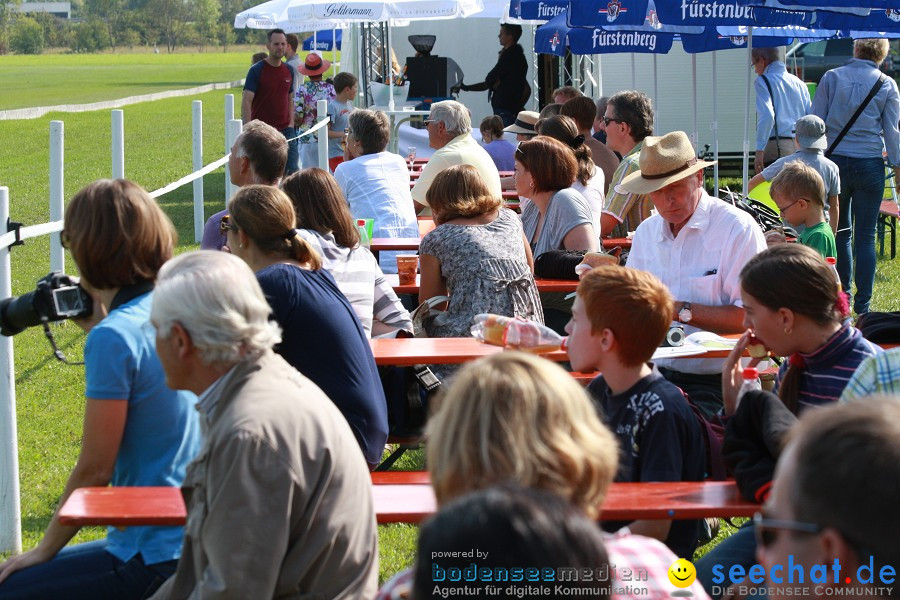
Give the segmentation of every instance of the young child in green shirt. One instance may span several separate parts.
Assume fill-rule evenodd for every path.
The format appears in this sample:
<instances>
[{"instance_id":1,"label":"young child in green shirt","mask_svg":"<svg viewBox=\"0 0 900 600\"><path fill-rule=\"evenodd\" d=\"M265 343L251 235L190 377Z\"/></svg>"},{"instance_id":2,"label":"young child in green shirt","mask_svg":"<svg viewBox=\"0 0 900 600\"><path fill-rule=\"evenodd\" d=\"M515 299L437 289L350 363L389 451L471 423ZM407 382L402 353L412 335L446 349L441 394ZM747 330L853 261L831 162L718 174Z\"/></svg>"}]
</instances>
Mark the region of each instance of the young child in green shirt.
<instances>
[{"instance_id":1,"label":"young child in green shirt","mask_svg":"<svg viewBox=\"0 0 900 600\"><path fill-rule=\"evenodd\" d=\"M823 179L816 170L800 161L793 161L786 164L782 170L771 182L770 194L784 220L793 226L805 225L805 230L800 234L799 243L809 246L817 251L824 257L836 257L836 242L831 227L826 223L824 214L826 193Z\"/></svg>"}]
</instances>

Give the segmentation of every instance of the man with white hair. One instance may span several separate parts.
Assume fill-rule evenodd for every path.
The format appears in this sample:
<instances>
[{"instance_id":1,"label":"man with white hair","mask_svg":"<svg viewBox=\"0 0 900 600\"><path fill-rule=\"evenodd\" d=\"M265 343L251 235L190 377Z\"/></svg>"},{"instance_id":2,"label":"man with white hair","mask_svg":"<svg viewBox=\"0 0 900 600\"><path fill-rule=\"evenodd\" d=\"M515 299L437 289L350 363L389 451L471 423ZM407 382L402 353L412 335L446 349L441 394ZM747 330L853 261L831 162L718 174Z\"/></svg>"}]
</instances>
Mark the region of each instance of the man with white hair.
<instances>
[{"instance_id":1,"label":"man with white hair","mask_svg":"<svg viewBox=\"0 0 900 600\"><path fill-rule=\"evenodd\" d=\"M474 166L485 181L491 193L499 198L502 194L498 169L490 156L484 149L471 135L471 119L468 109L459 102L448 100L432 104L429 116L426 122L430 146L436 150L423 169L421 175L411 192L418 213L427 207L426 194L432 182L438 173L451 166L466 164Z\"/></svg>"},{"instance_id":2,"label":"man with white hair","mask_svg":"<svg viewBox=\"0 0 900 600\"><path fill-rule=\"evenodd\" d=\"M288 154L288 143L277 129L259 120L254 120L245 124L232 146L228 163L229 178L233 185L240 187L252 184L279 186ZM201 243L201 249L220 250L226 243L226 238L221 229L221 220L228 210L223 210L209 217L204 227Z\"/></svg>"},{"instance_id":3,"label":"man with white hair","mask_svg":"<svg viewBox=\"0 0 900 600\"><path fill-rule=\"evenodd\" d=\"M206 440L197 458L188 467L182 488L189 507L182 555L175 574L156 592L155 599L198 597L261 598L289 597L356 598L373 597L376 589L378 550L368 468L345 418L321 390L271 350L281 339L280 329L268 318L271 310L254 275L245 262L228 253L199 251L181 255L165 264L159 272L150 319L156 330L156 347L170 388L196 392Z\"/></svg>"}]
</instances>

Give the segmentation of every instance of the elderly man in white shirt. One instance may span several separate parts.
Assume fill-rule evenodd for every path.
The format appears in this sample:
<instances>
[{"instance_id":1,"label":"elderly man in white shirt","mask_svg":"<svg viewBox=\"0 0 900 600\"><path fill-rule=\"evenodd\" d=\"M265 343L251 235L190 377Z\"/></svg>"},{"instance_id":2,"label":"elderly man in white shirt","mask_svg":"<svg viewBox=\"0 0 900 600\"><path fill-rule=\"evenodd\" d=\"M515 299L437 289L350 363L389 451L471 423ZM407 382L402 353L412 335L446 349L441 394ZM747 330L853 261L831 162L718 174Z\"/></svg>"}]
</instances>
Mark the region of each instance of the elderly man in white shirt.
<instances>
[{"instance_id":1,"label":"elderly man in white shirt","mask_svg":"<svg viewBox=\"0 0 900 600\"><path fill-rule=\"evenodd\" d=\"M426 193L437 173L451 166L466 164L474 166L485 181L491 193L498 197L502 196L499 173L492 158L471 135L471 120L468 109L459 102L448 100L432 104L429 116L426 122L429 138L429 145L436 150L423 169L421 175L412 190L412 197L415 203L417 212L430 214L430 209L425 210L427 206Z\"/></svg>"},{"instance_id":2,"label":"elderly man in white shirt","mask_svg":"<svg viewBox=\"0 0 900 600\"><path fill-rule=\"evenodd\" d=\"M695 152L685 132L677 131L660 137L648 136L644 141L639 160L640 170L626 177L620 185L626 192L649 195L658 213L640 224L635 234L626 266L651 272L667 285L673 297L672 320L682 324L687 335L701 329L722 334L743 332L743 312L739 276L746 261L767 247L761 229L749 215L706 193L703 184L703 168L715 163L696 159ZM714 414L721 406L721 379L722 359L668 359L655 362L665 377L683 389L706 414Z\"/></svg>"}]
</instances>

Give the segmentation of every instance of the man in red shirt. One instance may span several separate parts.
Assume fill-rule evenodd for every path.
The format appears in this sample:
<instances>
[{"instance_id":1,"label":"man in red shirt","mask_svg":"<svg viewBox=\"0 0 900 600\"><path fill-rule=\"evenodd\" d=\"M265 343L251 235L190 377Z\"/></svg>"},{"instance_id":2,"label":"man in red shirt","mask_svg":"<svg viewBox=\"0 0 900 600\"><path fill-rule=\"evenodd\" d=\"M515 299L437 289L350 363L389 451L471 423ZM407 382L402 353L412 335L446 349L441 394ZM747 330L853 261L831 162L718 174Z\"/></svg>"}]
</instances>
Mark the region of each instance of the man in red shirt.
<instances>
[{"instance_id":1,"label":"man in red shirt","mask_svg":"<svg viewBox=\"0 0 900 600\"><path fill-rule=\"evenodd\" d=\"M293 102L292 91L295 87L296 71L281 61L286 54L287 42L285 32L281 29L274 29L268 32L268 40L266 46L268 53L267 58L253 65L248 72L243 90L241 108L242 121L245 124L254 119L258 119L272 126L289 140L295 136L295 130L293 126ZM288 143L288 156L284 171L286 176L298 170L299 146L297 139Z\"/></svg>"}]
</instances>

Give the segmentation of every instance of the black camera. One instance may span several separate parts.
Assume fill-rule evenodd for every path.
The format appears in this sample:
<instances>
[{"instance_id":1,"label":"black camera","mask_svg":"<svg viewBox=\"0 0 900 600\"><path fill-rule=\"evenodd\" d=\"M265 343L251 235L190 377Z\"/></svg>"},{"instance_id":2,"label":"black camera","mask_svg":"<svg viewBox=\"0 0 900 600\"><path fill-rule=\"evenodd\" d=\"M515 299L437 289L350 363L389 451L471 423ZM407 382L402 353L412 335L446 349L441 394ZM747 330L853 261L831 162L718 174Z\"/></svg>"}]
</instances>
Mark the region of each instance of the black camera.
<instances>
[{"instance_id":1,"label":"black camera","mask_svg":"<svg viewBox=\"0 0 900 600\"><path fill-rule=\"evenodd\" d=\"M6 298L0 301L0 334L7 336L15 335L29 327L48 322L85 317L93 313L93 302L91 296L78 284L77 279L58 271L54 271L38 280L35 290L17 297Z\"/></svg>"}]
</instances>

